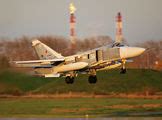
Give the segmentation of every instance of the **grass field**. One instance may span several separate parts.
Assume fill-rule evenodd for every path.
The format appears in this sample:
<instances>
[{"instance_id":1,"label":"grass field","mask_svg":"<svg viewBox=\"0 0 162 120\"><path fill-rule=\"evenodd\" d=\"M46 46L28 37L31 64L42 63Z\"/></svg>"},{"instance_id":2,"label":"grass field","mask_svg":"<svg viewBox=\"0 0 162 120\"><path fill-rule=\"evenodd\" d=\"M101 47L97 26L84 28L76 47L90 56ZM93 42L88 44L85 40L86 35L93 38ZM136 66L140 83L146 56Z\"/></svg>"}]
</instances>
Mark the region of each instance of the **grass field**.
<instances>
[{"instance_id":1,"label":"grass field","mask_svg":"<svg viewBox=\"0 0 162 120\"><path fill-rule=\"evenodd\" d=\"M78 92L97 94L101 94L122 93L130 94L134 93L145 94L145 92L150 92L148 93L153 94L157 92L162 92L162 72L151 70L131 69L133 70L128 70L127 74L123 75L119 74L119 70L114 70L98 72L98 80L97 84L93 85L88 83L88 76L86 75L80 75L75 79L75 83L71 85L65 83L64 78L46 78L34 77L26 74L9 71L5 71L0 73L0 94L8 94L19 95L29 93L38 94L42 94L69 93L69 91L74 92Z\"/></svg>"},{"instance_id":2,"label":"grass field","mask_svg":"<svg viewBox=\"0 0 162 120\"><path fill-rule=\"evenodd\" d=\"M41 94L46 95L50 94L54 95L62 93L63 94L69 93L71 92L76 94L79 93L84 93L87 95L103 95L116 94L117 96L121 93L130 94L145 94L145 92L149 92L149 94L153 94L157 93L162 92L162 72L151 70L138 70L128 70L128 74L121 75L118 70L115 70L98 72L98 80L97 84L90 85L87 80L88 76L86 75L80 75L76 78L75 83L71 85L67 85L64 80L64 78L44 78L34 77L23 73L19 73L11 71L6 71L0 72L0 95L6 94L19 96L31 94L34 95L36 94L41 95ZM120 116L162 116L162 99L139 99L115 98L97 98L92 96L91 98L43 98L36 98L38 97L30 98L19 97L13 98L0 98L0 117L97 117Z\"/></svg>"},{"instance_id":3,"label":"grass field","mask_svg":"<svg viewBox=\"0 0 162 120\"><path fill-rule=\"evenodd\" d=\"M78 98L58 99L45 99L25 98L13 99L9 98L11 99L0 99L0 117L60 117L91 117L98 117L119 116L162 116L162 100L142 99L134 99L108 98Z\"/></svg>"}]
</instances>

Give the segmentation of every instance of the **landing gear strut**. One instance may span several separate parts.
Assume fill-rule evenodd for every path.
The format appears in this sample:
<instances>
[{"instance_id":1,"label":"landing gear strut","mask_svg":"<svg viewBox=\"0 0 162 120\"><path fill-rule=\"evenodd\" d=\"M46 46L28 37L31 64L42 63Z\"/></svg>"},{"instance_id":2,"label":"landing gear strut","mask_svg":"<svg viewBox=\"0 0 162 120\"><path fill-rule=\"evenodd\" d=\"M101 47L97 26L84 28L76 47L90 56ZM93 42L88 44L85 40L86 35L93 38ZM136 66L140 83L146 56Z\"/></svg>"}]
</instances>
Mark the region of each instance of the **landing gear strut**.
<instances>
[{"instance_id":1,"label":"landing gear strut","mask_svg":"<svg viewBox=\"0 0 162 120\"><path fill-rule=\"evenodd\" d=\"M65 78L65 82L68 84L73 84L74 82L74 77L68 76Z\"/></svg>"},{"instance_id":2,"label":"landing gear strut","mask_svg":"<svg viewBox=\"0 0 162 120\"><path fill-rule=\"evenodd\" d=\"M125 63L126 65L126 60L124 58L122 61L122 67L120 73L121 74L125 74L126 72L126 68Z\"/></svg>"}]
</instances>

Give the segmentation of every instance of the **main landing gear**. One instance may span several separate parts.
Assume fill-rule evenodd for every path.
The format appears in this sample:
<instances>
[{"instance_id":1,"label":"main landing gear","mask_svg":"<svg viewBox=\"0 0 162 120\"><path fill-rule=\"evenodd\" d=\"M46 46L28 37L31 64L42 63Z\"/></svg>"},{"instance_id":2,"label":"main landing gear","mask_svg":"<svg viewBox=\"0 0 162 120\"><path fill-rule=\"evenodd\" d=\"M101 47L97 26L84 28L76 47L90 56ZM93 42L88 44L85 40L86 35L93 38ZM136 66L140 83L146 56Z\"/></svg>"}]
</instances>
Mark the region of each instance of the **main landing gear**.
<instances>
[{"instance_id":1,"label":"main landing gear","mask_svg":"<svg viewBox=\"0 0 162 120\"><path fill-rule=\"evenodd\" d=\"M91 84L95 84L97 81L97 76L96 75L92 76L94 75L90 75L88 79L89 83Z\"/></svg>"},{"instance_id":2,"label":"main landing gear","mask_svg":"<svg viewBox=\"0 0 162 120\"><path fill-rule=\"evenodd\" d=\"M91 84L95 84L97 81L96 70L94 69L90 69L89 72L88 82ZM69 84L73 84L74 82L74 77L77 76L75 73L69 73L71 74L67 74L65 80L66 83Z\"/></svg>"},{"instance_id":3,"label":"main landing gear","mask_svg":"<svg viewBox=\"0 0 162 120\"><path fill-rule=\"evenodd\" d=\"M91 84L95 84L97 81L97 76L95 75L90 75L88 79L89 83ZM73 84L74 82L74 77L68 76L65 78L65 82L68 84Z\"/></svg>"},{"instance_id":4,"label":"main landing gear","mask_svg":"<svg viewBox=\"0 0 162 120\"><path fill-rule=\"evenodd\" d=\"M90 69L89 73L89 77L88 80L90 84L95 84L97 81L96 70L94 69Z\"/></svg>"},{"instance_id":5,"label":"main landing gear","mask_svg":"<svg viewBox=\"0 0 162 120\"><path fill-rule=\"evenodd\" d=\"M65 82L68 84L73 84L74 82L74 77L70 76L68 76L65 78Z\"/></svg>"},{"instance_id":6,"label":"main landing gear","mask_svg":"<svg viewBox=\"0 0 162 120\"><path fill-rule=\"evenodd\" d=\"M74 77L77 75L73 72L70 72L70 73L66 75L65 82L68 84L73 84L74 82Z\"/></svg>"}]
</instances>

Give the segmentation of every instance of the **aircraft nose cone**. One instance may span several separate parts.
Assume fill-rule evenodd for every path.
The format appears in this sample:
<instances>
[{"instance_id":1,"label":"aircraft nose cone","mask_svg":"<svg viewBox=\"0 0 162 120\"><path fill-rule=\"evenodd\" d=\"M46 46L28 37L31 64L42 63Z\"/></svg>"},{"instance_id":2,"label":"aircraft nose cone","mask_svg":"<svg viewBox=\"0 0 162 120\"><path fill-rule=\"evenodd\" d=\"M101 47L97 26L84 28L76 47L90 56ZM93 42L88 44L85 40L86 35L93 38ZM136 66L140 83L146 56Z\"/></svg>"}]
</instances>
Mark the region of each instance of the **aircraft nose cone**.
<instances>
[{"instance_id":1,"label":"aircraft nose cone","mask_svg":"<svg viewBox=\"0 0 162 120\"><path fill-rule=\"evenodd\" d=\"M145 50L145 48L135 47L121 47L120 50L120 57L123 58L129 58L138 56L142 54Z\"/></svg>"}]
</instances>

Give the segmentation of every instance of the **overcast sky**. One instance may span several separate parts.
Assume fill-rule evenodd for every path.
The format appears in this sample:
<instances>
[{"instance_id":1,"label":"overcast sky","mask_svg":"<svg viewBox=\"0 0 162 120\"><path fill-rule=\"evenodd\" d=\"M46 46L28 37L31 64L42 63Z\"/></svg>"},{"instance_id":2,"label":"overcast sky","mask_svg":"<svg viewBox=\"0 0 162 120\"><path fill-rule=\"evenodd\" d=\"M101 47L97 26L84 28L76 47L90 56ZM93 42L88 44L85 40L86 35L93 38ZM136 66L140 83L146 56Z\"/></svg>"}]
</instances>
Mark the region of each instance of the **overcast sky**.
<instances>
[{"instance_id":1,"label":"overcast sky","mask_svg":"<svg viewBox=\"0 0 162 120\"><path fill-rule=\"evenodd\" d=\"M11 38L20 37L24 35L28 36L47 35L57 35L67 37L69 37L69 3L73 1L77 9L76 13L77 21L77 37L82 38L93 36L102 35L107 35L114 39L115 37L115 18L116 14L120 11L123 16L123 30L125 39L130 43L135 43L146 40L157 40L162 39L162 0L0 0L0 37L7 37Z\"/></svg>"}]
</instances>

